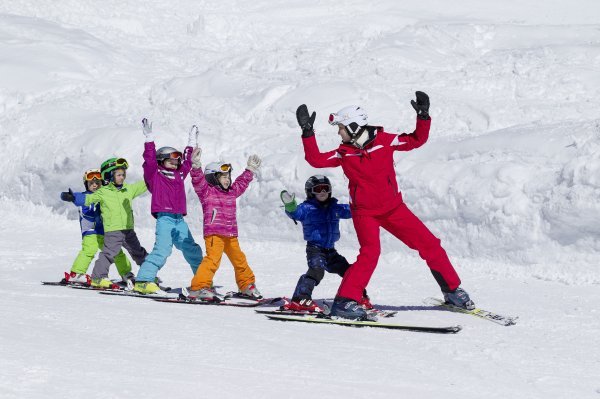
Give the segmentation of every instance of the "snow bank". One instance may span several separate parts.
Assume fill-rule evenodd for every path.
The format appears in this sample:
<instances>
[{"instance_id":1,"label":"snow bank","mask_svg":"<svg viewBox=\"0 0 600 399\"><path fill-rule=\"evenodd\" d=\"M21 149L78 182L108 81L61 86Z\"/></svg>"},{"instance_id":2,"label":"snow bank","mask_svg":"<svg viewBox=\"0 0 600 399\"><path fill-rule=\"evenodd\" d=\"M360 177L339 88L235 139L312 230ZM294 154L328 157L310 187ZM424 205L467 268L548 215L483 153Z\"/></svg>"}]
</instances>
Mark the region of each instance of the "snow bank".
<instances>
[{"instance_id":1,"label":"snow bank","mask_svg":"<svg viewBox=\"0 0 600 399\"><path fill-rule=\"evenodd\" d=\"M441 1L424 2L426 13L388 1L374 5L351 1L333 6L316 2L258 2L252 5L232 1L215 3L150 2L146 5L66 1L58 3L19 2L0 6L0 145L17 155L0 174L1 196L8 200L30 202L76 217L73 207L60 201L57 193L70 187L81 190L81 172L114 155L128 158L132 166L127 177L132 181L141 178L142 137L138 123L144 115L154 121L158 145L184 146L189 127L196 122L201 128L205 162L221 158L233 163L235 174L243 169L248 155L258 152L265 160L259 178L239 203L241 234L290 241L298 240L298 229L282 216L278 196L284 187L301 195L306 178L317 171L305 164L295 119L295 108L302 103L317 111L317 138L323 150L335 148L339 138L325 120L328 113L350 103L358 103L368 110L372 121L392 132L412 131L415 115L409 103L416 89L431 94L433 123L430 142L420 150L396 155L399 184L410 207L442 238L451 256L474 266L488 262L521 266L520 271L572 283L598 283L598 138L600 115L600 84L596 72L600 64L600 32L591 13L584 11L595 3L581 0L579 7L548 6L543 14L533 3L512 2L480 8L476 2L463 2L451 10ZM154 220L148 216L149 196L136 201L137 226L151 229ZM326 170L340 199L347 200L345 180L340 170ZM199 231L200 207L189 189L190 220ZM412 256L402 245L384 235L387 251ZM356 249L351 224L346 223L342 245Z\"/></svg>"}]
</instances>

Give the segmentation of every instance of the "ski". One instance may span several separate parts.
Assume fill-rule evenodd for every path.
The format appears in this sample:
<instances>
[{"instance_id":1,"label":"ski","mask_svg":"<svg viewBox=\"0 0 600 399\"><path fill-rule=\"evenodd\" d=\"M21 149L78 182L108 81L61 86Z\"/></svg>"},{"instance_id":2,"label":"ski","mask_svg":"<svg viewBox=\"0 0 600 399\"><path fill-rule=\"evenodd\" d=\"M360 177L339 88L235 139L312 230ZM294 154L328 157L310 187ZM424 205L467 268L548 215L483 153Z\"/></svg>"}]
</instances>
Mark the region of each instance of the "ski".
<instances>
[{"instance_id":1,"label":"ski","mask_svg":"<svg viewBox=\"0 0 600 399\"><path fill-rule=\"evenodd\" d=\"M320 324L328 324L345 326L350 327L367 327L402 330L433 333L457 333L463 328L459 325L442 327L427 326L407 325L387 323L376 321L358 321L339 319L334 319L324 315L310 316L273 315L269 314L265 316L271 320L282 321L300 322Z\"/></svg>"},{"instance_id":2,"label":"ski","mask_svg":"<svg viewBox=\"0 0 600 399\"><path fill-rule=\"evenodd\" d=\"M372 318L374 317L387 318L393 317L399 312L397 311L375 309L377 308L371 308L373 309L364 310L367 312L368 316ZM330 310L330 304L324 301L323 304L324 314L329 314Z\"/></svg>"},{"instance_id":3,"label":"ski","mask_svg":"<svg viewBox=\"0 0 600 399\"><path fill-rule=\"evenodd\" d=\"M115 292L119 293L124 291L125 287L120 285L119 284L119 288L106 288L96 287L85 285L68 285L68 287L75 289L85 290L89 290L101 292Z\"/></svg>"},{"instance_id":4,"label":"ski","mask_svg":"<svg viewBox=\"0 0 600 399\"><path fill-rule=\"evenodd\" d=\"M259 314L280 315L303 316L314 316L322 313L318 312L298 311L286 310L278 309L270 310L260 309L256 309L255 312Z\"/></svg>"},{"instance_id":5,"label":"ski","mask_svg":"<svg viewBox=\"0 0 600 399\"><path fill-rule=\"evenodd\" d=\"M87 283L79 282L68 282L63 279L64 280L58 281L41 281L42 285L55 286L84 286L88 287Z\"/></svg>"},{"instance_id":6,"label":"ski","mask_svg":"<svg viewBox=\"0 0 600 399\"><path fill-rule=\"evenodd\" d=\"M472 315L504 326L508 326L515 325L518 317L505 316L498 314L485 310L477 308L469 310L452 305L444 301L437 298L429 297L431 298L426 298L423 302L428 305L438 306L450 311L460 313Z\"/></svg>"},{"instance_id":7,"label":"ski","mask_svg":"<svg viewBox=\"0 0 600 399\"><path fill-rule=\"evenodd\" d=\"M215 305L222 306L245 307L256 307L260 306L264 304L263 302L255 301L248 301L244 302L234 301L230 299L209 301L203 300L192 299L181 294L177 297L153 297L153 299L158 302L169 303L178 303L194 305Z\"/></svg>"},{"instance_id":8,"label":"ski","mask_svg":"<svg viewBox=\"0 0 600 399\"><path fill-rule=\"evenodd\" d=\"M154 299L171 298L175 298L173 297L165 296L157 294L142 294L134 291L128 290L117 290L105 289L98 292L101 294L119 296L136 297L141 298Z\"/></svg>"},{"instance_id":9,"label":"ski","mask_svg":"<svg viewBox=\"0 0 600 399\"><path fill-rule=\"evenodd\" d=\"M261 304L270 304L278 302L284 299L282 297L278 297L266 298L264 297L258 298L245 295L239 292L235 292L231 291L232 292L227 292L224 296L225 299L238 299L250 301L257 302Z\"/></svg>"},{"instance_id":10,"label":"ski","mask_svg":"<svg viewBox=\"0 0 600 399\"><path fill-rule=\"evenodd\" d=\"M396 311L386 310L374 309L376 308L372 309L366 310L369 315L373 315L377 317L386 318L394 317L398 312Z\"/></svg>"}]
</instances>

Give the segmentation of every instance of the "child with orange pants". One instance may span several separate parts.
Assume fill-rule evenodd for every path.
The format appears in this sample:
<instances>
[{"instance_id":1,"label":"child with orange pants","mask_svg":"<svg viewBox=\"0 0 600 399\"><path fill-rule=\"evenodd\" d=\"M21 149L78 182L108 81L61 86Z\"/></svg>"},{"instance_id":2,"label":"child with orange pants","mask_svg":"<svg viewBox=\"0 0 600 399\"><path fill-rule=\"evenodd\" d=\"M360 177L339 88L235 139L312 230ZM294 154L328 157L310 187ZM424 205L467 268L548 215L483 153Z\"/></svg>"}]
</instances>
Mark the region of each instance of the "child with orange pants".
<instances>
[{"instance_id":1,"label":"child with orange pants","mask_svg":"<svg viewBox=\"0 0 600 399\"><path fill-rule=\"evenodd\" d=\"M193 187L199 198L203 209L204 233L206 248L206 255L203 259L191 283L189 296L198 300L209 301L225 299L212 288L213 278L220 265L223 253L225 253L234 267L237 286L242 295L258 299L263 298L255 284L255 276L247 261L246 257L239 245L236 212L236 199L244 193L260 166L261 162L260 158L255 155L249 157L246 170L231 184L231 165L223 162L215 162L208 164L203 172L201 166L201 148L195 148L192 157L192 169L191 173Z\"/></svg>"}]
</instances>

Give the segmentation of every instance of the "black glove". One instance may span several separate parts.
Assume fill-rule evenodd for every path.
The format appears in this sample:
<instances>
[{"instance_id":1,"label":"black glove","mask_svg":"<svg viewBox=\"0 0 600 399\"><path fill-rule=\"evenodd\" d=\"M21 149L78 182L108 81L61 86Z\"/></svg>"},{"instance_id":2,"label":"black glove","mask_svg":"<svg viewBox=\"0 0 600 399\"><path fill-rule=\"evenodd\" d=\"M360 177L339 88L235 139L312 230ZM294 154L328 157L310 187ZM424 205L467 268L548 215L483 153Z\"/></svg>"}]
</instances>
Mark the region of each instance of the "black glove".
<instances>
[{"instance_id":1,"label":"black glove","mask_svg":"<svg viewBox=\"0 0 600 399\"><path fill-rule=\"evenodd\" d=\"M431 119L428 113L430 104L429 98L426 93L419 91L415 92L417 101L411 100L411 104L417 113L419 119L427 120Z\"/></svg>"},{"instance_id":2,"label":"black glove","mask_svg":"<svg viewBox=\"0 0 600 399\"><path fill-rule=\"evenodd\" d=\"M68 192L61 192L60 199L67 202L74 202L75 198L75 197L70 187Z\"/></svg>"},{"instance_id":3,"label":"black glove","mask_svg":"<svg viewBox=\"0 0 600 399\"><path fill-rule=\"evenodd\" d=\"M305 138L310 137L314 135L313 125L316 117L316 112L314 112L309 117L308 107L304 104L298 107L296 114L298 123L302 130L302 137Z\"/></svg>"}]
</instances>

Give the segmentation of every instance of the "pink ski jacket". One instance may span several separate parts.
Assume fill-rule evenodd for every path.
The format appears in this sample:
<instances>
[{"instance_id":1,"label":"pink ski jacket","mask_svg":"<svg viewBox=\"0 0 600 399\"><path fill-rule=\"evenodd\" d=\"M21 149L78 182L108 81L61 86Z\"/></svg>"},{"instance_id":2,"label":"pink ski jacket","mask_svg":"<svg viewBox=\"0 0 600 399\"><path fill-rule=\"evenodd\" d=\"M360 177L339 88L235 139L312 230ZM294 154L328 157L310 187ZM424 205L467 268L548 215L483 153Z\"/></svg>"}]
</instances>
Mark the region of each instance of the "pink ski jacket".
<instances>
[{"instance_id":1,"label":"pink ski jacket","mask_svg":"<svg viewBox=\"0 0 600 399\"><path fill-rule=\"evenodd\" d=\"M253 173L247 169L239 176L235 180L227 191L218 186L211 186L206 180L202 169L192 169L191 174L193 187L200 200L203 210L203 218L204 236L217 235L229 237L238 237L238 231L236 213L236 199L244 193L253 178Z\"/></svg>"}]
</instances>

